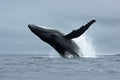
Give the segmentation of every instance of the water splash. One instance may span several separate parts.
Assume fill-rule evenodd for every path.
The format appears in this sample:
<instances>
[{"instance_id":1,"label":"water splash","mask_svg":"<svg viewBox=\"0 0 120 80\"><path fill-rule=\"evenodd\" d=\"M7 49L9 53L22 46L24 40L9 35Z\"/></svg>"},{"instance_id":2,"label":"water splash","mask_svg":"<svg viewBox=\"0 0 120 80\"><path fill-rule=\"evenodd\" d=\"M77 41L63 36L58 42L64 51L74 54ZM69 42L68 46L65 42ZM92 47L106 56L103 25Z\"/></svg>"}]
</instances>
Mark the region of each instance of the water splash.
<instances>
[{"instance_id":1,"label":"water splash","mask_svg":"<svg viewBox=\"0 0 120 80\"><path fill-rule=\"evenodd\" d=\"M79 55L82 57L89 57L96 58L96 55L95 50L92 44L92 41L89 40L92 40L84 35L81 36L77 38L73 39L77 44L80 48ZM60 58L60 55L54 50L52 50L49 54L49 58ZM72 58L70 55L69 58Z\"/></svg>"},{"instance_id":2,"label":"water splash","mask_svg":"<svg viewBox=\"0 0 120 80\"><path fill-rule=\"evenodd\" d=\"M78 45L80 48L80 54L79 52L80 56L82 52L82 57L96 57L96 55L95 50L92 44L91 39L87 37L84 35L81 36L73 40L78 44Z\"/></svg>"}]
</instances>

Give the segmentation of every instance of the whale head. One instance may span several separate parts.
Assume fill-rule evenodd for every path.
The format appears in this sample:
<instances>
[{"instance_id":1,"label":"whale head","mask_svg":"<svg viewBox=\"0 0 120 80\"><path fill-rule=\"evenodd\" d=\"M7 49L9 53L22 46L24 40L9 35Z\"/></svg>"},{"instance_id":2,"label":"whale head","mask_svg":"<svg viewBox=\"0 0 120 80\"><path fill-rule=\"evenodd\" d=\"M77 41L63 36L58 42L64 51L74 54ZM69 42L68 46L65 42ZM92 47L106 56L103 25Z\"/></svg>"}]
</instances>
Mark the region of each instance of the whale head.
<instances>
[{"instance_id":1,"label":"whale head","mask_svg":"<svg viewBox=\"0 0 120 80\"><path fill-rule=\"evenodd\" d=\"M53 29L54 28L43 27L45 26L41 26L37 27L39 26L33 24L29 24L28 26L31 31L41 39L46 42L48 42L48 40L52 39L52 38L57 36L58 35L64 35L58 31Z\"/></svg>"}]
</instances>

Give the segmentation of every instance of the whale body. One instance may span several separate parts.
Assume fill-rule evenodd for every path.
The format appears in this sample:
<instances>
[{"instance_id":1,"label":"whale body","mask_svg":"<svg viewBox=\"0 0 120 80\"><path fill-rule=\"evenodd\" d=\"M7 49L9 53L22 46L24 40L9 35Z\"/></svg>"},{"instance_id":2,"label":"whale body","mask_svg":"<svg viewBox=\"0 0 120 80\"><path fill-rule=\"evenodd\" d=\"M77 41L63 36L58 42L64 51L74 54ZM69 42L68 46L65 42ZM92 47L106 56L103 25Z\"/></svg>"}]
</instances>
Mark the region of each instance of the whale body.
<instances>
[{"instance_id":1,"label":"whale body","mask_svg":"<svg viewBox=\"0 0 120 80\"><path fill-rule=\"evenodd\" d=\"M61 56L64 58L67 58L67 55L72 55L73 58L77 58L80 57L78 53L79 53L79 49L80 49L76 43L71 39L76 38L82 35L95 21L96 23L96 20L92 20L90 21L85 25L84 25L78 29L77 30L73 30L73 31L67 34L66 35L59 31L51 28L42 27L36 26L38 25L29 24L28 26L30 30L42 40L52 46L60 55Z\"/></svg>"}]
</instances>

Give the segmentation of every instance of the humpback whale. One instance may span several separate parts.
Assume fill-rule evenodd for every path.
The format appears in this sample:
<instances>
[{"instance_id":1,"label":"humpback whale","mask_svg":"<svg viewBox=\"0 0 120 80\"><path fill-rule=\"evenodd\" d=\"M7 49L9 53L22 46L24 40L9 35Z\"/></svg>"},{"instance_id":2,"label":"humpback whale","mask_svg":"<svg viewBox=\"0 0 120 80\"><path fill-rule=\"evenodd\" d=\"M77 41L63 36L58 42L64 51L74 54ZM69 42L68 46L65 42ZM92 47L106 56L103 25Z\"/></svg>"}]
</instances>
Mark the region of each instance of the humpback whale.
<instances>
[{"instance_id":1,"label":"humpback whale","mask_svg":"<svg viewBox=\"0 0 120 80\"><path fill-rule=\"evenodd\" d=\"M95 21L96 23L96 20L94 19L90 21L89 22L78 29L77 30L73 30L73 31L67 34L66 35L59 31L54 29L42 27L36 26L38 25L29 24L28 26L30 30L42 40L52 46L60 55L61 56L64 58L67 58L68 55L72 55L73 58L77 58L80 57L78 53L79 53L79 49L80 49L76 43L71 39L76 38L82 35Z\"/></svg>"}]
</instances>

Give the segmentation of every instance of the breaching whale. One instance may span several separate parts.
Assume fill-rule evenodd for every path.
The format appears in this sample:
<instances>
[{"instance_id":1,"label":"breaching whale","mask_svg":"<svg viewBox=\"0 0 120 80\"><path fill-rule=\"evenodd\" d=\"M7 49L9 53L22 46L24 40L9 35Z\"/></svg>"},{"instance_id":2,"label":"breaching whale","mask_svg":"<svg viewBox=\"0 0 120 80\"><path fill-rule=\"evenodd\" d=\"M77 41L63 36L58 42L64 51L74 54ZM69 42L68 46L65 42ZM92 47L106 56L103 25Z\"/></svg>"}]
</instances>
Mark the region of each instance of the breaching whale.
<instances>
[{"instance_id":1,"label":"breaching whale","mask_svg":"<svg viewBox=\"0 0 120 80\"><path fill-rule=\"evenodd\" d=\"M84 25L78 29L77 30L73 30L73 31L65 35L59 31L54 29L49 28L41 27L31 24L28 25L29 29L42 40L52 46L62 57L67 58L67 55L72 55L73 58L79 57L79 54L78 54L80 47L79 49L78 45L71 39L76 38L82 35L94 22L96 22L96 20L92 19L94 20L89 21L86 25Z\"/></svg>"}]
</instances>

